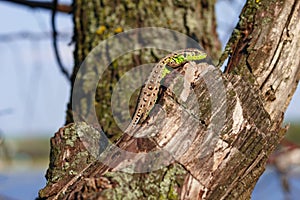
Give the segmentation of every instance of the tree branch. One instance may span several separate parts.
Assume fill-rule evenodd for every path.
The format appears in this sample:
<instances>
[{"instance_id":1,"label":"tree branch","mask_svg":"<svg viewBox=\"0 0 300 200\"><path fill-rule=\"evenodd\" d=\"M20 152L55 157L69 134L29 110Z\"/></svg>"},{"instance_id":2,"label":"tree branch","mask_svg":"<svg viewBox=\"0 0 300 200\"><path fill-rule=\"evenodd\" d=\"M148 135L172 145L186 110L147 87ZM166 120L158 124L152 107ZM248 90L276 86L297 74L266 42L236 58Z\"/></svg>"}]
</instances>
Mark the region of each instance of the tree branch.
<instances>
[{"instance_id":1,"label":"tree branch","mask_svg":"<svg viewBox=\"0 0 300 200\"><path fill-rule=\"evenodd\" d=\"M146 161L138 157L123 157L118 154L111 154L111 169L100 162L87 149L95 144L95 152L106 145L99 144L102 134L89 125L82 123L71 124L61 129L51 140L51 156L49 168L47 175L48 185L39 192L40 198L80 199L112 199L113 196L131 199L139 199L150 196L156 199L173 191L181 195L181 199L250 199L251 193L258 179L264 171L267 160L286 132L286 128L282 128L283 114L297 86L300 76L299 38L300 34L299 14L300 2L296 0L272 1L253 1L249 0L243 10L239 24L227 47L228 53L231 58L225 74L221 74L219 80L223 81L225 89L218 87L218 84L207 84L200 78L186 89L193 88L198 101L194 104L184 104L180 102L166 90L158 102L163 109L153 111L152 115L139 127L133 130L131 134L151 135L150 139L145 142L141 142L142 138L135 138L124 134L116 144L122 149L129 152L155 152L161 149L165 149L172 154L176 162L155 172L140 174L120 173L116 170L127 164L131 164L135 161L140 161L140 165L134 165L138 170ZM175 167L179 165L172 181L180 175L183 181L176 187L170 184L162 184L164 179ZM226 112L224 124L219 130L218 134L210 134L209 126L214 124ZM226 101L217 107L208 99L219 98L220 91L226 91ZM151 163L146 163L147 168L162 160L156 159ZM207 87L213 87L214 94L210 94ZM179 198L171 193L175 200ZM215 69L216 73L222 73ZM183 115L185 120L180 119ZM201 120L195 121L197 117ZM159 177L155 179L150 177Z\"/></svg>"},{"instance_id":2,"label":"tree branch","mask_svg":"<svg viewBox=\"0 0 300 200\"><path fill-rule=\"evenodd\" d=\"M58 4L55 6L54 7L54 3L50 2L43 2L35 1L17 0L3 0L3 1L16 4L18 5L27 6L33 8L40 8L49 10L53 10L56 6L56 10L59 12L68 14L72 12L73 9L72 6L63 4Z\"/></svg>"}]
</instances>

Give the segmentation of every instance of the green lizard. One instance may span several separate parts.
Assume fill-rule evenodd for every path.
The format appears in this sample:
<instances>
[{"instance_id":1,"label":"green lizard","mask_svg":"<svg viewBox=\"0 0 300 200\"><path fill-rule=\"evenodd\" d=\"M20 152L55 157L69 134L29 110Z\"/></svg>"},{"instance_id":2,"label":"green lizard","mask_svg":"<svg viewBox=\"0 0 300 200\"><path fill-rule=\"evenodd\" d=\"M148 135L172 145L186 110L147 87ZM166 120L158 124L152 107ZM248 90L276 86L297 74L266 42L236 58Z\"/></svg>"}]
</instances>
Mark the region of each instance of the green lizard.
<instances>
[{"instance_id":1,"label":"green lizard","mask_svg":"<svg viewBox=\"0 0 300 200\"><path fill-rule=\"evenodd\" d=\"M189 48L190 49L185 49L177 51L165 57L158 62L152 70L147 80L141 90L139 96L138 101L133 118L131 122L127 128L125 132L128 132L138 124L140 120L144 121L147 117L148 114L154 106L157 99L158 94L161 81L170 71L167 67L168 66L172 68L176 68L181 66L187 62L192 61L202 60L206 58L207 54L199 49Z\"/></svg>"}]
</instances>

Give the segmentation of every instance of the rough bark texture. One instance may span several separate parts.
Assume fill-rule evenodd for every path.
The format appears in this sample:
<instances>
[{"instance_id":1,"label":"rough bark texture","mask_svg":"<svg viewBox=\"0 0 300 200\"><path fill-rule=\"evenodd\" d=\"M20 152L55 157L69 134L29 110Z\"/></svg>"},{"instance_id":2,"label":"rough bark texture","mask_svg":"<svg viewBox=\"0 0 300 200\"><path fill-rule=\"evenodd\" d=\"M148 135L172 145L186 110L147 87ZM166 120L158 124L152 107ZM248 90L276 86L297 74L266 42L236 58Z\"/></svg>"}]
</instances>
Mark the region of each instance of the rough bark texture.
<instances>
[{"instance_id":1,"label":"rough bark texture","mask_svg":"<svg viewBox=\"0 0 300 200\"><path fill-rule=\"evenodd\" d=\"M286 132L286 128L281 128L285 110L297 86L300 76L300 2L296 0L283 0L279 1L248 1L244 8L237 26L221 60L231 55L225 74L223 74L216 68L207 74L207 81L220 76L216 81L222 82L227 103L222 104L215 110L210 101L211 93L207 88L205 80L199 76L194 77L190 83L198 101L185 105L167 89L162 95L159 102L165 110L156 110L152 116L140 127L134 130L132 134L151 133L151 139L138 139L124 134L117 143L120 148L133 152L150 151L166 149L172 154L173 164L150 173L134 174L113 171L90 155L80 139L82 134L91 134L96 142L104 136L90 126L83 123L69 125L60 129L51 140L51 150L50 163L47 175L48 185L39 192L40 198L61 199L179 199L249 199L256 182L265 169L267 159ZM210 126L220 116L224 116L224 110L225 114L224 124L212 140L207 140ZM116 152L109 158L115 169L122 166L121 159ZM82 47L75 52L78 57L77 64L85 57L89 49ZM137 157L127 157L128 162L139 161L135 166L136 170L144 161ZM90 45L92 40L83 35L78 45ZM214 91L220 91L219 84L213 84L209 87ZM94 9L90 4L84 4L80 1L77 6L83 5L81 12L86 13L83 8L88 5ZM76 27L82 27L78 13ZM90 29L80 28L77 34L81 34ZM214 98L219 99L225 98L217 92ZM135 9L139 17L143 16L139 9ZM195 73L202 66L194 65ZM186 75L186 70L183 66L181 73ZM179 8L188 9L180 4ZM192 4L191 8L200 8ZM164 5L165 10L171 5ZM176 88L176 83L169 85ZM166 80L173 79L171 75ZM99 6L107 5L102 2ZM97 16L91 15L91 19ZM95 27L100 26L96 22ZM181 116L185 116L183 122ZM149 7L157 4L152 3Z\"/></svg>"}]
</instances>

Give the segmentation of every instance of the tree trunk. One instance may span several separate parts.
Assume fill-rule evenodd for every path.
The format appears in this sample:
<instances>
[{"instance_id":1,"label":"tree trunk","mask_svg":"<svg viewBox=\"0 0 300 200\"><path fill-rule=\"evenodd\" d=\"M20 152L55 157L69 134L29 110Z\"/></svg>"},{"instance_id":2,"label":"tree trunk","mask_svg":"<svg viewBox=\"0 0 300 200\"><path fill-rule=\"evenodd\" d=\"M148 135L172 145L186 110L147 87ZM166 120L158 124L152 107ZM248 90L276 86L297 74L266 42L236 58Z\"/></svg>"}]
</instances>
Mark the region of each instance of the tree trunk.
<instances>
[{"instance_id":1,"label":"tree trunk","mask_svg":"<svg viewBox=\"0 0 300 200\"><path fill-rule=\"evenodd\" d=\"M180 81L178 74L172 73L165 78L168 88L162 94L158 102L165 111L157 110L139 127L133 130L132 135L151 134L151 138L136 138L126 134L119 137L117 145L122 149L134 152L159 152L166 149L167 156L160 154L153 164L134 154L123 158L120 151L114 149L108 152L109 167L94 157L82 139L82 133L94 137L92 142L96 143L105 136L90 124L82 123L72 123L60 129L51 140L50 164L47 173L47 186L39 192L40 198L67 199L181 199L249 199L256 182L265 169L266 161L286 132L286 128L281 128L285 111L297 86L300 75L300 2L296 0L268 1L255 1L249 0L243 10L238 24L220 60L220 64L230 55L229 61L224 74L207 63L202 64L188 63L176 71L186 77L192 72L196 75L189 81L193 92L186 88L182 89L181 94L188 94L187 100L196 97L196 101L184 102L170 92L170 88L175 88ZM120 24L123 30L146 26L163 26L180 31L195 38L216 59L219 45L215 45L216 38L213 5L210 1L193 1L181 4L176 1L166 3L158 2L120 2L116 3L100 1L76 1L74 15L76 42L74 80L79 65L95 45L115 33ZM106 132L115 131L112 118L104 118L107 109L110 88L124 70L141 63L142 59L133 58L127 63L119 61L118 69L111 67L108 73L111 80L102 84L96 96L96 108L100 122ZM158 170L146 173L127 173L118 171L129 164L136 170L146 165ZM81 111L88 119L89 108L81 105ZM82 102L87 105L94 99L87 99ZM163 168L155 168L157 164L166 164ZM106 147L108 141L102 141L101 147ZM96 74L95 70L91 69L88 73ZM163 128L155 130L161 123ZM141 8L147 7L145 13ZM71 115L67 122L71 121ZM91 152L100 151L96 149Z\"/></svg>"}]
</instances>

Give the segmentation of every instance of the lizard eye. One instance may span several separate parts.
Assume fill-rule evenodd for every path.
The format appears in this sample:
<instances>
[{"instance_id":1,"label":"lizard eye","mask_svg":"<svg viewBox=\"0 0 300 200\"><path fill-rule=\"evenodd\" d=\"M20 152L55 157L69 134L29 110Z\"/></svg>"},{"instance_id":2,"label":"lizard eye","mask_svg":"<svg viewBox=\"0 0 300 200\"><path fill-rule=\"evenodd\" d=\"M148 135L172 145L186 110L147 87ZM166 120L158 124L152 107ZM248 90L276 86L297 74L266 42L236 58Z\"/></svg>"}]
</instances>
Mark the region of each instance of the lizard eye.
<instances>
[{"instance_id":1,"label":"lizard eye","mask_svg":"<svg viewBox=\"0 0 300 200\"><path fill-rule=\"evenodd\" d=\"M176 61L173 59L172 59L169 61L169 65L172 66L176 65Z\"/></svg>"}]
</instances>

